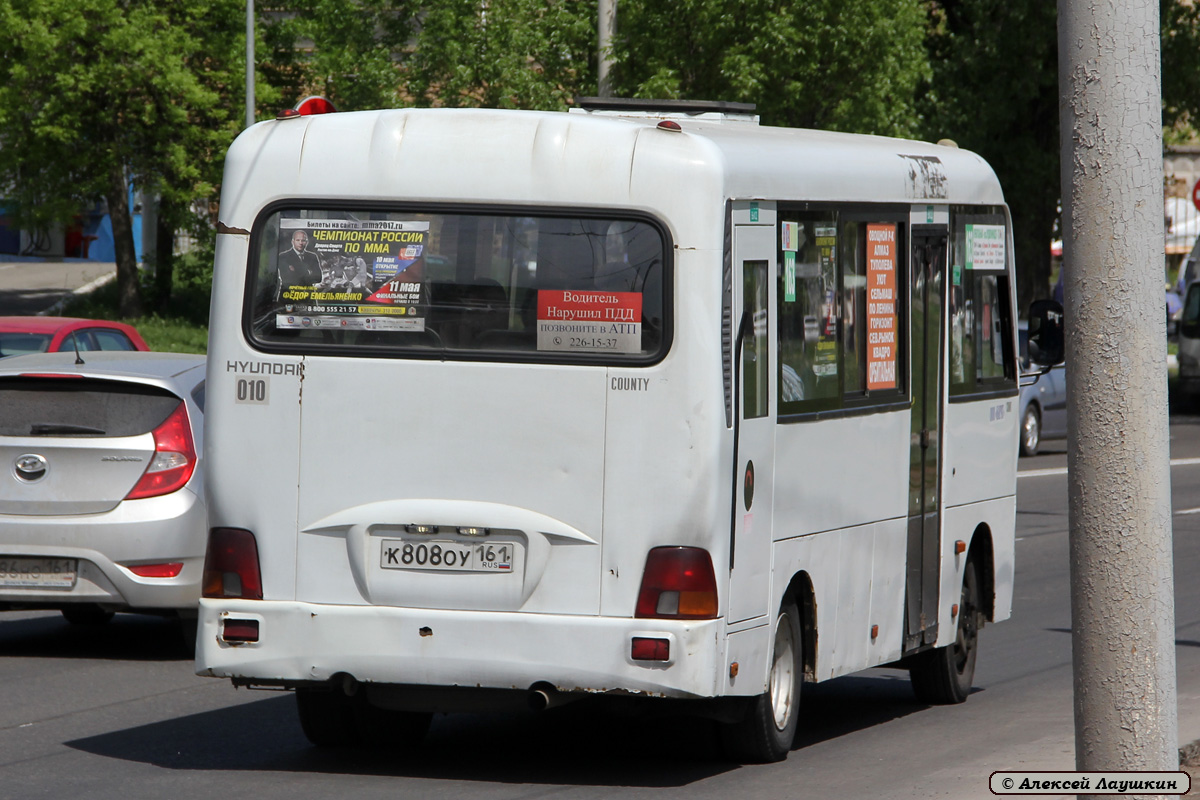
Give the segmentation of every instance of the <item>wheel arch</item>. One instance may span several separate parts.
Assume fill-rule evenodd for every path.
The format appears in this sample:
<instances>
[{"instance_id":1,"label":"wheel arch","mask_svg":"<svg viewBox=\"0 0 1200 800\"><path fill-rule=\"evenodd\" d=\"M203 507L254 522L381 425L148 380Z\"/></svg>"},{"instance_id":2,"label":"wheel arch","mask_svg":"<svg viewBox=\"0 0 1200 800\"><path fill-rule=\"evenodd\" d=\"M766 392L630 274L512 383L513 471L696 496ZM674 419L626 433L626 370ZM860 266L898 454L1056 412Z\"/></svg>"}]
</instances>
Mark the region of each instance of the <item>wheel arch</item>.
<instances>
[{"instance_id":1,"label":"wheel arch","mask_svg":"<svg viewBox=\"0 0 1200 800\"><path fill-rule=\"evenodd\" d=\"M802 638L802 658L803 678L804 682L816 682L816 660L818 631L817 626L817 614L815 593L811 578L806 571L800 571L793 576L781 599L781 605L790 599L794 602L799 612L799 620Z\"/></svg>"},{"instance_id":2,"label":"wheel arch","mask_svg":"<svg viewBox=\"0 0 1200 800\"><path fill-rule=\"evenodd\" d=\"M964 570L966 561L972 561L976 566L977 579L980 584L980 598L983 604L986 617L989 621L994 621L995 607L995 567L994 544L991 530L987 523L980 523L973 532L966 559L962 565Z\"/></svg>"}]
</instances>

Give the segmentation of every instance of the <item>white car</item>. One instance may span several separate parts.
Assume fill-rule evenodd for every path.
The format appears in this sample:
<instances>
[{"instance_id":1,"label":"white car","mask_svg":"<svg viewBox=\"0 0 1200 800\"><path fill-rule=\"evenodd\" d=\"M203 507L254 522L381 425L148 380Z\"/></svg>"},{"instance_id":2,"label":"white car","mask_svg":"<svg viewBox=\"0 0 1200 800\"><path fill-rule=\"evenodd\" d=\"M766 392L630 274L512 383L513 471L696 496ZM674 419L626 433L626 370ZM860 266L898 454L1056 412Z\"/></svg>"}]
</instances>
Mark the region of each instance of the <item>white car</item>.
<instances>
[{"instance_id":1,"label":"white car","mask_svg":"<svg viewBox=\"0 0 1200 800\"><path fill-rule=\"evenodd\" d=\"M193 634L207 537L201 457L205 358L198 355L147 352L65 352L17 356L0 361L0 581L0 609L58 609L71 624L105 623L117 610L176 615Z\"/></svg>"}]
</instances>

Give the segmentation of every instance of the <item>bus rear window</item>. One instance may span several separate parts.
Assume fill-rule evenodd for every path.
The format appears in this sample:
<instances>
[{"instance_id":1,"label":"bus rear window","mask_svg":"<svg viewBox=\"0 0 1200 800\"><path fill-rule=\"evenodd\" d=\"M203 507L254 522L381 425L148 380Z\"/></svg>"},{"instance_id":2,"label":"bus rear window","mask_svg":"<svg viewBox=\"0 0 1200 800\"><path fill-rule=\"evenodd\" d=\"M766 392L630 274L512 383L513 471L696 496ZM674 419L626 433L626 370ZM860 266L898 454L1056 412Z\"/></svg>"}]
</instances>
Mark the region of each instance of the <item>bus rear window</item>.
<instances>
[{"instance_id":1,"label":"bus rear window","mask_svg":"<svg viewBox=\"0 0 1200 800\"><path fill-rule=\"evenodd\" d=\"M660 228L646 220L598 217L514 216L470 213L280 209L262 219L255 232L254 262L251 267L249 336L266 350L473 358L558 359L579 362L643 362L657 359L666 344L665 255L668 251Z\"/></svg>"}]
</instances>

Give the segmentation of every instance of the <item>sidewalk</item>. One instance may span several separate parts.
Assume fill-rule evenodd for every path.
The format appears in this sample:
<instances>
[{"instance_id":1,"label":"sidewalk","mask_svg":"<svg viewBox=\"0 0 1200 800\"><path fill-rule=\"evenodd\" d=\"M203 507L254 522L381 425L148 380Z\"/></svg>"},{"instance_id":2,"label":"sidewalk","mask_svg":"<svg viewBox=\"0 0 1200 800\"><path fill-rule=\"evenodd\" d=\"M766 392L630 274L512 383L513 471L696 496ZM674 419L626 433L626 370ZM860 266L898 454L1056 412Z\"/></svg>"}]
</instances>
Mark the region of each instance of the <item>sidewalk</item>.
<instances>
[{"instance_id":1,"label":"sidewalk","mask_svg":"<svg viewBox=\"0 0 1200 800\"><path fill-rule=\"evenodd\" d=\"M76 294L86 293L116 278L116 267L114 263L87 261L75 259L64 261L36 261L0 262L0 316L56 313L63 303Z\"/></svg>"}]
</instances>

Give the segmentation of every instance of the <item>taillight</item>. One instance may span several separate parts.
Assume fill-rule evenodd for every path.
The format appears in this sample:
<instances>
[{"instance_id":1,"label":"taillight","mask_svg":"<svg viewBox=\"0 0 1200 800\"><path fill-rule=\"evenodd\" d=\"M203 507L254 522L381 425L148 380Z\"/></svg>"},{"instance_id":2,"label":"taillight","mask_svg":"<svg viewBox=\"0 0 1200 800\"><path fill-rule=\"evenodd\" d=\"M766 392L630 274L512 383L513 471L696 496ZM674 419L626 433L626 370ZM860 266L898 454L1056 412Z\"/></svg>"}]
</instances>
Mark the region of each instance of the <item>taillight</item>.
<instances>
[{"instance_id":1,"label":"taillight","mask_svg":"<svg viewBox=\"0 0 1200 800\"><path fill-rule=\"evenodd\" d=\"M152 578L173 578L179 575L183 567L183 562L167 562L166 563L135 565L126 567L133 573L141 577Z\"/></svg>"},{"instance_id":2,"label":"taillight","mask_svg":"<svg viewBox=\"0 0 1200 800\"><path fill-rule=\"evenodd\" d=\"M251 531L229 528L215 528L210 531L202 579L202 595L207 598L223 598L262 599L261 573L255 537Z\"/></svg>"},{"instance_id":3,"label":"taillight","mask_svg":"<svg viewBox=\"0 0 1200 800\"><path fill-rule=\"evenodd\" d=\"M710 555L705 549L691 547L657 547L648 553L635 613L636 618L692 619L715 619L718 615L718 603L716 582Z\"/></svg>"},{"instance_id":4,"label":"taillight","mask_svg":"<svg viewBox=\"0 0 1200 800\"><path fill-rule=\"evenodd\" d=\"M155 454L139 481L125 498L128 500L159 496L173 492L183 487L192 476L197 459L185 403L181 401L176 409L152 432L155 444Z\"/></svg>"},{"instance_id":5,"label":"taillight","mask_svg":"<svg viewBox=\"0 0 1200 800\"><path fill-rule=\"evenodd\" d=\"M226 618L223 622L222 629L222 639L228 642L257 642L259 638L259 621L255 620Z\"/></svg>"}]
</instances>

